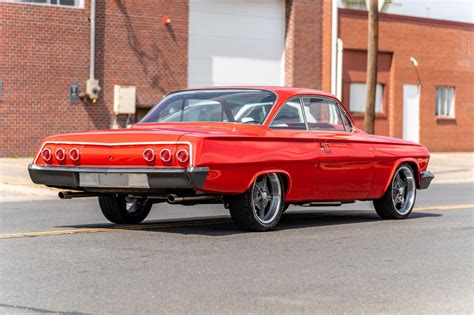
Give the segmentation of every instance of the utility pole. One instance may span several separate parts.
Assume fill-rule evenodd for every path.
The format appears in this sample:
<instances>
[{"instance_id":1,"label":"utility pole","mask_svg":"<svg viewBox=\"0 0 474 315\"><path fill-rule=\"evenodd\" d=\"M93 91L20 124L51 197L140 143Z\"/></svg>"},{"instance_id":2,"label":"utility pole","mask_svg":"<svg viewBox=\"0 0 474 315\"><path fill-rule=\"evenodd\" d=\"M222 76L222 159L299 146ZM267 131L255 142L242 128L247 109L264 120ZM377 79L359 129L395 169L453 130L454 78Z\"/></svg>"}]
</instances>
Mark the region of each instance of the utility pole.
<instances>
[{"instance_id":1,"label":"utility pole","mask_svg":"<svg viewBox=\"0 0 474 315\"><path fill-rule=\"evenodd\" d=\"M365 109L364 129L367 133L372 134L374 133L375 117L376 86L377 82L377 70L378 48L378 23L379 17L378 4L378 0L370 0L368 26L368 48L367 71L367 93Z\"/></svg>"}]
</instances>

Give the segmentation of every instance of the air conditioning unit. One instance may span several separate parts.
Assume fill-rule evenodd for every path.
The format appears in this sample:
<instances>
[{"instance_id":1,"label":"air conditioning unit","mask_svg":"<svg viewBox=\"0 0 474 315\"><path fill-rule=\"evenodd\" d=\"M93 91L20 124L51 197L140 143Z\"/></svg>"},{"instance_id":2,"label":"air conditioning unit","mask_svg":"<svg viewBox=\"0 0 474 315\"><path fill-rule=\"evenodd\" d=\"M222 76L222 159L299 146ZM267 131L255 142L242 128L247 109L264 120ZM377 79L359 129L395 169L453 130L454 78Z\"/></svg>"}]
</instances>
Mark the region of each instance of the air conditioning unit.
<instances>
[{"instance_id":1,"label":"air conditioning unit","mask_svg":"<svg viewBox=\"0 0 474 315\"><path fill-rule=\"evenodd\" d=\"M134 86L114 85L114 111L116 115L123 114L135 114L136 110L136 87Z\"/></svg>"}]
</instances>

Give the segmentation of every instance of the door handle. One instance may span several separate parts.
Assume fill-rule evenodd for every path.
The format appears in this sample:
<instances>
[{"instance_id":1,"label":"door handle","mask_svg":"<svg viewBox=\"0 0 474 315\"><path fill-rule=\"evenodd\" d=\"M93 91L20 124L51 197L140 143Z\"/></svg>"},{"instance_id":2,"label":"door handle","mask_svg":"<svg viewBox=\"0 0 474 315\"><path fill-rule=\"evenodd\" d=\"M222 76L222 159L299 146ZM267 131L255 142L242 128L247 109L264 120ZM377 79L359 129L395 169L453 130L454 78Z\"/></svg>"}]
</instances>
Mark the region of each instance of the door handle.
<instances>
[{"instance_id":1,"label":"door handle","mask_svg":"<svg viewBox=\"0 0 474 315\"><path fill-rule=\"evenodd\" d=\"M330 147L328 143L322 142L320 142L320 146L322 151L327 150L325 149L329 149L329 147Z\"/></svg>"}]
</instances>

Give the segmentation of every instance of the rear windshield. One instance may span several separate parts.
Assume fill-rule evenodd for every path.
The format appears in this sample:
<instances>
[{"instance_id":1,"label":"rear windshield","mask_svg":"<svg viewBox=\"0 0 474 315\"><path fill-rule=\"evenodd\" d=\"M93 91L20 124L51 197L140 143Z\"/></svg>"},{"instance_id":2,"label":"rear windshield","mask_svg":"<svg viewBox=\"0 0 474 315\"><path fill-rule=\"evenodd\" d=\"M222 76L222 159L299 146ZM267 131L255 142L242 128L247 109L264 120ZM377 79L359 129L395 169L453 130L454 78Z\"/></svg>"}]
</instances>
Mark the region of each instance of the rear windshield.
<instances>
[{"instance_id":1,"label":"rear windshield","mask_svg":"<svg viewBox=\"0 0 474 315\"><path fill-rule=\"evenodd\" d=\"M151 109L149 113L139 122L142 123L167 122L229 122L249 124L262 124L270 111L276 100L276 95L270 91L258 90L228 89L224 90L218 89L210 90L198 90L173 93L166 97Z\"/></svg>"}]
</instances>

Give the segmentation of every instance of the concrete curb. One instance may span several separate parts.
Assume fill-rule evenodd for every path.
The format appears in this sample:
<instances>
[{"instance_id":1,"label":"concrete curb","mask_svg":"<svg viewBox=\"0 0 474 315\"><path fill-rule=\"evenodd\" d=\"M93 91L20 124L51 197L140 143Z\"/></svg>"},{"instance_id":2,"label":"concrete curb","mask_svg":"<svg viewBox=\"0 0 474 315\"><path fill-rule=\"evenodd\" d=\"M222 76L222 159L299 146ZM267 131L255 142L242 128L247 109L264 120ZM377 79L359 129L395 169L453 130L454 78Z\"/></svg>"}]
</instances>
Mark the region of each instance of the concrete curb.
<instances>
[{"instance_id":1,"label":"concrete curb","mask_svg":"<svg viewBox=\"0 0 474 315\"><path fill-rule=\"evenodd\" d=\"M18 194L46 196L57 197L58 190L46 188L37 187L26 185L20 185L8 184L0 183L0 192L10 192Z\"/></svg>"}]
</instances>

